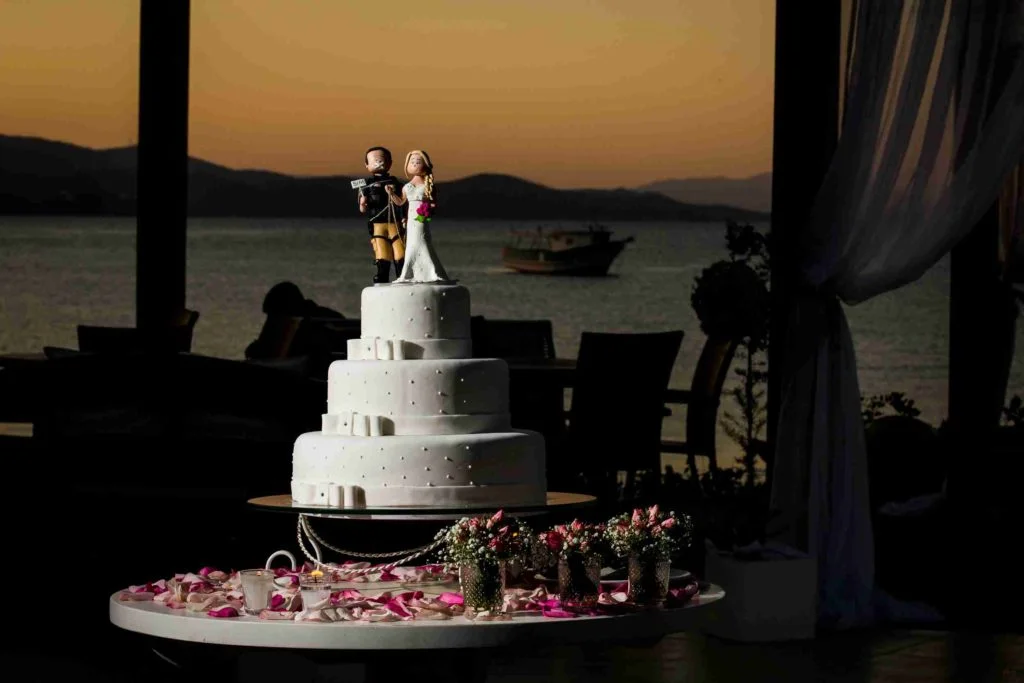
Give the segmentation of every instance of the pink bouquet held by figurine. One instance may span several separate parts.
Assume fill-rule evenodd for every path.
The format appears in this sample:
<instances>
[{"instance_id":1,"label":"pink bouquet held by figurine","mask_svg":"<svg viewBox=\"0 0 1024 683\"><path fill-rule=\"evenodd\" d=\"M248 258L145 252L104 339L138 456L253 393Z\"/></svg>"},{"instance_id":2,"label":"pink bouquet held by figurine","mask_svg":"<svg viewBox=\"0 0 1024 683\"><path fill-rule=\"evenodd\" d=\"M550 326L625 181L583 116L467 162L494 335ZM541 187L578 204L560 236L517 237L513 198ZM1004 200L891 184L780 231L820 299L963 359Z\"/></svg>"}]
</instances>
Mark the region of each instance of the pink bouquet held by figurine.
<instances>
[{"instance_id":1,"label":"pink bouquet held by figurine","mask_svg":"<svg viewBox=\"0 0 1024 683\"><path fill-rule=\"evenodd\" d=\"M422 202L416 208L416 217L413 219L421 223L426 223L431 221L431 208L429 202Z\"/></svg>"}]
</instances>

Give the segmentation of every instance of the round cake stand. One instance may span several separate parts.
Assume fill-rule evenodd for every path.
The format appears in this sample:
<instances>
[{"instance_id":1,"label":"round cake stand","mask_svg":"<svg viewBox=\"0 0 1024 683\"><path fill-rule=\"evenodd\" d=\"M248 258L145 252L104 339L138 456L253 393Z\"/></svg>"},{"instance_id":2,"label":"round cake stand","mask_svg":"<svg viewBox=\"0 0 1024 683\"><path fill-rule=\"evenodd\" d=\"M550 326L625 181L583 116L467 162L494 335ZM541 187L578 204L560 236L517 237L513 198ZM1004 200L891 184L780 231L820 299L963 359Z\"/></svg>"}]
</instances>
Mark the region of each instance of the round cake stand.
<instances>
[{"instance_id":1,"label":"round cake stand","mask_svg":"<svg viewBox=\"0 0 1024 683\"><path fill-rule=\"evenodd\" d=\"M329 623L264 620L254 616L215 618L204 614L171 609L152 602L121 601L116 593L109 600L110 621L121 629L165 639L239 647L349 652L368 665L368 678L395 681L398 664L394 657L398 651L412 651L415 672L419 677L428 672L436 672L446 677L427 680L484 680L486 676L486 652L498 648L507 648L507 652L535 647L568 644L630 642L655 642L668 634L687 630L696 625L700 617L697 609L722 599L726 593L717 585L706 585L687 605L677 608L656 608L614 615L551 618L525 613L513 614L509 620L479 622L460 617L444 621L425 620L384 623L341 622ZM383 662L379 670L372 665ZM442 651L458 651L449 655Z\"/></svg>"},{"instance_id":2,"label":"round cake stand","mask_svg":"<svg viewBox=\"0 0 1024 683\"><path fill-rule=\"evenodd\" d=\"M556 511L569 512L587 507L597 502L594 496L576 493L547 492L545 504L503 506L478 504L459 506L390 506L362 507L330 507L295 503L289 494L251 498L248 503L256 508L276 512L297 513L306 516L345 519L376 520L380 519L397 520L451 521L468 516L494 513L499 507L507 515L514 517L536 516Z\"/></svg>"}]
</instances>

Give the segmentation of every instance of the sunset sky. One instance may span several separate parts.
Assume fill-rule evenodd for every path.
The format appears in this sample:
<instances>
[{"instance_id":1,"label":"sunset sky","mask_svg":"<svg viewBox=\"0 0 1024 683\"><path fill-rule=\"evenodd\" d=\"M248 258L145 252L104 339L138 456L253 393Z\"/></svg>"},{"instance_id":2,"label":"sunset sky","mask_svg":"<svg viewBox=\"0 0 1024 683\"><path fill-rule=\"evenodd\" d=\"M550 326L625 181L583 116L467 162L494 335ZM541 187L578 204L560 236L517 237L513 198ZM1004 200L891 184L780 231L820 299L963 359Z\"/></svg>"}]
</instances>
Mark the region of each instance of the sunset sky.
<instances>
[{"instance_id":1,"label":"sunset sky","mask_svg":"<svg viewBox=\"0 0 1024 683\"><path fill-rule=\"evenodd\" d=\"M413 147L429 151L440 180L486 171L508 173L558 187L634 186L663 178L720 175L742 177L769 170L771 160L774 0L454 0L367 2L328 0L192 0L190 154L235 168L263 168L296 174L358 174L366 146L385 144L399 157ZM131 0L3 0L0 4L0 134L34 135L98 148L134 144L136 133L138 46L138 2Z\"/></svg>"}]
</instances>

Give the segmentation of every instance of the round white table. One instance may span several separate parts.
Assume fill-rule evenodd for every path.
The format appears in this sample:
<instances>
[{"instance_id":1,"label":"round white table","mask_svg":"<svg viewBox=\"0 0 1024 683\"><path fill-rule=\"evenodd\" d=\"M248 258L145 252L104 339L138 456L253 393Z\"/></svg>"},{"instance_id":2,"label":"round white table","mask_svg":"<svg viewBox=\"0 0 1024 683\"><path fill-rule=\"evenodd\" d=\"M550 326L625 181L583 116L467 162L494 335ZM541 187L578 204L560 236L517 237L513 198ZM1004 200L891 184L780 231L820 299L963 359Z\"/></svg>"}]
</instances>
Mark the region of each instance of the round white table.
<instances>
[{"instance_id":1,"label":"round white table","mask_svg":"<svg viewBox=\"0 0 1024 683\"><path fill-rule=\"evenodd\" d=\"M484 680L486 676L486 659L480 660L481 653L498 648L515 648L569 644L656 641L669 634L693 628L700 617L701 607L722 599L726 593L716 585L705 585L699 594L683 607L651 609L612 615L553 618L519 612L507 620L475 621L462 617L441 621L430 620L381 623L347 622L332 623L262 620L257 617L215 618L205 614L174 610L153 602L121 601L116 593L109 600L110 621L116 626L140 634L179 641L246 648L266 648L315 651L344 651L352 654L363 653L369 662L371 656L404 651L420 651L419 675L431 659L425 650L461 650L466 652L465 662L477 662L472 666L460 666L444 673L449 679ZM386 666L379 675L394 680L395 670Z\"/></svg>"}]
</instances>

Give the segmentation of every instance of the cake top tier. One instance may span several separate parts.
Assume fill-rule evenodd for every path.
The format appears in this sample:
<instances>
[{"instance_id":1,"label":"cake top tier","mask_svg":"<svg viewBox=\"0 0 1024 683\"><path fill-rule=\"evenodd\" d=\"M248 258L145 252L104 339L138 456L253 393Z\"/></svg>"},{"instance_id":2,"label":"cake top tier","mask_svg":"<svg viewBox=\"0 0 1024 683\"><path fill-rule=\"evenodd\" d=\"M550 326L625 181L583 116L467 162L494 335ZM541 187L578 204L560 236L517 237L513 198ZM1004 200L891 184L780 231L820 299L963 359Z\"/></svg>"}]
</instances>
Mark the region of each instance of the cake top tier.
<instances>
[{"instance_id":1,"label":"cake top tier","mask_svg":"<svg viewBox=\"0 0 1024 683\"><path fill-rule=\"evenodd\" d=\"M383 284L363 289L361 300L361 337L365 339L430 340L470 340L470 298L468 289L458 284Z\"/></svg>"}]
</instances>

